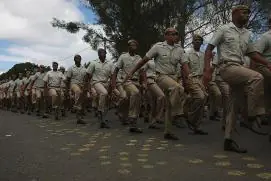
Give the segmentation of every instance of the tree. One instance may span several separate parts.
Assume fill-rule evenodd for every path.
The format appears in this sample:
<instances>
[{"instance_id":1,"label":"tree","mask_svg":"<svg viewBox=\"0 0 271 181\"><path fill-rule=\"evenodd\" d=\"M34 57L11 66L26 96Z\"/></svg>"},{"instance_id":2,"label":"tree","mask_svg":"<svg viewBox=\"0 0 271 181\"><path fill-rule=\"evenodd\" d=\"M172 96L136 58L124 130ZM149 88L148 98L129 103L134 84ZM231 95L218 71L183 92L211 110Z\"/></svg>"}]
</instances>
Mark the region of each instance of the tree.
<instances>
[{"instance_id":1,"label":"tree","mask_svg":"<svg viewBox=\"0 0 271 181\"><path fill-rule=\"evenodd\" d=\"M85 0L84 4L98 16L97 24L102 25L104 31L106 36L103 36L101 32L99 32L90 26L81 22L67 22L54 18L52 22L52 26L64 29L71 33L77 33L80 29L86 31L86 33L83 40L91 45L95 49L102 44L112 52L113 56L117 57L122 52L127 50L127 41L132 38L137 40L140 44L139 54L144 55L151 45L156 42L163 40L163 33L166 28L172 26L176 27L179 31L181 35L181 39L184 39L186 25L193 14L212 2L211 0L192 0L188 1L164 0L104 0L100 1L90 0Z\"/></svg>"},{"instance_id":2,"label":"tree","mask_svg":"<svg viewBox=\"0 0 271 181\"><path fill-rule=\"evenodd\" d=\"M26 71L30 71L33 72L35 68L38 68L38 65L28 62L24 62L26 63L22 63L16 64L10 69L5 73L4 73L0 75L0 80L4 80L9 78L10 77L11 77L14 73L17 77L19 73L23 73L25 76ZM46 67L45 68L46 71L50 70L50 67L48 66Z\"/></svg>"}]
</instances>

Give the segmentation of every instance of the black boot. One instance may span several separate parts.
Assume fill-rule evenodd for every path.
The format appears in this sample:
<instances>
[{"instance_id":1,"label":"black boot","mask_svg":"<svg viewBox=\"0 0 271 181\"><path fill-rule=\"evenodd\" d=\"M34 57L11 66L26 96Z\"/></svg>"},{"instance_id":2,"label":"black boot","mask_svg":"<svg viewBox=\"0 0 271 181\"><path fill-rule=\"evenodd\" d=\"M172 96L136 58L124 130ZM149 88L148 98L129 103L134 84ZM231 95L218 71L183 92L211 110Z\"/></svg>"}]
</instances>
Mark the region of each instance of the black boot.
<instances>
[{"instance_id":1,"label":"black boot","mask_svg":"<svg viewBox=\"0 0 271 181\"><path fill-rule=\"evenodd\" d=\"M225 139L224 142L224 151L229 151L239 153L247 153L247 150L243 148L239 147L239 145L234 141L230 139Z\"/></svg>"},{"instance_id":2,"label":"black boot","mask_svg":"<svg viewBox=\"0 0 271 181\"><path fill-rule=\"evenodd\" d=\"M175 135L171 133L165 133L164 135L164 139L171 140L179 140L179 138Z\"/></svg>"},{"instance_id":3,"label":"black boot","mask_svg":"<svg viewBox=\"0 0 271 181\"><path fill-rule=\"evenodd\" d=\"M130 126L129 131L132 133L142 133L143 132L142 129L138 128L136 124L137 122L136 118L131 118L130 121Z\"/></svg>"},{"instance_id":4,"label":"black boot","mask_svg":"<svg viewBox=\"0 0 271 181\"><path fill-rule=\"evenodd\" d=\"M58 108L54 108L55 120L59 120L59 109Z\"/></svg>"},{"instance_id":5,"label":"black boot","mask_svg":"<svg viewBox=\"0 0 271 181\"><path fill-rule=\"evenodd\" d=\"M249 117L247 121L242 123L242 127L244 127L248 129L254 133L260 135L264 135L264 136L268 135L268 133L263 131L262 128L261 123L259 121L260 117L254 116L256 117Z\"/></svg>"},{"instance_id":6,"label":"black boot","mask_svg":"<svg viewBox=\"0 0 271 181\"><path fill-rule=\"evenodd\" d=\"M103 112L99 111L98 112L98 118L100 122L100 128L108 128L106 129L110 128L107 122L105 121L104 120Z\"/></svg>"},{"instance_id":7,"label":"black boot","mask_svg":"<svg viewBox=\"0 0 271 181\"><path fill-rule=\"evenodd\" d=\"M80 111L79 110L76 112L77 124L80 124L85 125L86 123L83 119L83 118Z\"/></svg>"},{"instance_id":8,"label":"black boot","mask_svg":"<svg viewBox=\"0 0 271 181\"><path fill-rule=\"evenodd\" d=\"M62 117L65 117L66 116L66 112L65 109L62 109L61 112Z\"/></svg>"}]
</instances>

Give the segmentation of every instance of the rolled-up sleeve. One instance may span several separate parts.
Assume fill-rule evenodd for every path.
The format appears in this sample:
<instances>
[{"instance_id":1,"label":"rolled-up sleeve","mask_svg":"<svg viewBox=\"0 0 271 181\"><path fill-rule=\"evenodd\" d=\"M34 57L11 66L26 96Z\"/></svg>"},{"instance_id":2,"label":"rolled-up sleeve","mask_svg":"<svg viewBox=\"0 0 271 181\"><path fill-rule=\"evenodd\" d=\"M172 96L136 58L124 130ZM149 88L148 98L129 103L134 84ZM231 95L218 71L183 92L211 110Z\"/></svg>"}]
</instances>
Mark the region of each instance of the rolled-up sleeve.
<instances>
[{"instance_id":1,"label":"rolled-up sleeve","mask_svg":"<svg viewBox=\"0 0 271 181\"><path fill-rule=\"evenodd\" d=\"M147 56L150 60L151 59L156 57L158 53L158 49L157 45L154 45L146 54L146 58Z\"/></svg>"},{"instance_id":2,"label":"rolled-up sleeve","mask_svg":"<svg viewBox=\"0 0 271 181\"><path fill-rule=\"evenodd\" d=\"M215 33L213 35L210 41L209 40L209 44L213 45L214 46L218 46L221 42L223 39L224 30L223 32L223 26L221 27L219 27Z\"/></svg>"},{"instance_id":3,"label":"rolled-up sleeve","mask_svg":"<svg viewBox=\"0 0 271 181\"><path fill-rule=\"evenodd\" d=\"M268 45L267 39L268 40L266 36L265 38L264 34L260 39L256 41L254 45L255 47L255 51L260 52L258 53L263 53L264 51Z\"/></svg>"}]
</instances>

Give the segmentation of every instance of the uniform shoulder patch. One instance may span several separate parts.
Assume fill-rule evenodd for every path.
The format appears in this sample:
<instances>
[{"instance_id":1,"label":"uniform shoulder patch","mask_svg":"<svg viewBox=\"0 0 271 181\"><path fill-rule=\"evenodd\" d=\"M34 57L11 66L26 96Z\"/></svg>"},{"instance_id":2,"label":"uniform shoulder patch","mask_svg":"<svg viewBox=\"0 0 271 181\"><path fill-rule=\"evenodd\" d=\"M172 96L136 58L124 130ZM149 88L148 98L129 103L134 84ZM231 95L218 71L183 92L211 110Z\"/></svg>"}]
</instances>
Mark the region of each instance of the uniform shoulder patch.
<instances>
[{"instance_id":1,"label":"uniform shoulder patch","mask_svg":"<svg viewBox=\"0 0 271 181\"><path fill-rule=\"evenodd\" d=\"M159 46L163 46L164 44L164 42L156 42L158 43L154 44L155 47L155 45Z\"/></svg>"}]
</instances>

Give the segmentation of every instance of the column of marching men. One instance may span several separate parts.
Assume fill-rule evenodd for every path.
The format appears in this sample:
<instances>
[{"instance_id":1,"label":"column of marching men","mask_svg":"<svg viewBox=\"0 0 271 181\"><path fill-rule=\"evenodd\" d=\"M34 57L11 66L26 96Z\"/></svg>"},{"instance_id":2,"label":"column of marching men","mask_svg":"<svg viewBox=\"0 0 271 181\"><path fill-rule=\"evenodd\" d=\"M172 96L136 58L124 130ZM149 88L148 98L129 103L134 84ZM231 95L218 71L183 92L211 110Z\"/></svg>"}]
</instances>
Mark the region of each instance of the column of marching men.
<instances>
[{"instance_id":1,"label":"column of marching men","mask_svg":"<svg viewBox=\"0 0 271 181\"><path fill-rule=\"evenodd\" d=\"M52 114L56 120L67 115L67 111L75 112L77 124L86 124L86 111L91 108L95 111L95 114L99 121L100 128L110 128L109 122L105 118L110 108L114 108L119 119L123 125L127 125L131 133L143 133L142 129L138 125L139 118L143 115L144 121L149 123L148 129L161 129L160 123L164 123L164 139L178 140L177 136L173 133L172 126L183 127L187 126L195 135L209 135L201 127L204 117L205 106L209 104L210 120L221 120L221 128L225 131L224 150L245 153L246 149L242 148L234 141L233 136L235 132L237 115L241 115L243 121L241 125L260 135L268 135L260 129L271 117L271 31L266 32L259 40L253 42L251 38L251 32L245 28L250 10L246 5L238 5L232 9L232 22L217 29L207 47L205 53L200 50L204 40L202 36L195 34L192 38L193 47L185 52L179 42L179 35L176 29L172 28L166 29L164 35L165 41L153 44L149 50L143 58L136 54L140 42L129 40L127 44L127 52L122 53L116 61L109 61L106 57L106 50L98 49L98 59L90 62L87 68L81 65L81 55L74 55L74 65L66 71L64 67L59 68L57 62L52 62L52 70L45 72L45 67L41 66L32 72L28 71L14 75L8 80L2 81L0 87L0 107L4 109L22 113L33 114L46 118ZM217 46L217 54L213 51ZM265 114L268 119L263 119Z\"/></svg>"}]
</instances>

